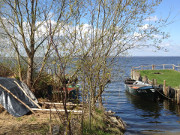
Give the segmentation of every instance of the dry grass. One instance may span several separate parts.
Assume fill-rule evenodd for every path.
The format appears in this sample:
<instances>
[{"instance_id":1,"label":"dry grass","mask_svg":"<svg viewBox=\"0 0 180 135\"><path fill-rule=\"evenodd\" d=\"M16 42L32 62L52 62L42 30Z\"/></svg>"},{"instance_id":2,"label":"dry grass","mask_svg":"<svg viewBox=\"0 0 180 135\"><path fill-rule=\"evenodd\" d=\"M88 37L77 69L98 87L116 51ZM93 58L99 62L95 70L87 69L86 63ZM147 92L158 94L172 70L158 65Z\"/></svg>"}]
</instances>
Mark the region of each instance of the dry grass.
<instances>
[{"instance_id":1,"label":"dry grass","mask_svg":"<svg viewBox=\"0 0 180 135\"><path fill-rule=\"evenodd\" d=\"M15 135L23 134L40 135L45 135L50 133L50 128L52 132L54 128L55 127L59 126L59 133L57 134L64 135L66 131L66 126L64 125L68 123L63 119L65 118L63 114L52 114L51 117L51 123L50 120L50 114L46 114L40 113L25 115L21 117L14 117L11 115L6 111L2 109L0 109L0 134ZM84 124L83 133L88 135L94 135L92 134L101 135L110 135L119 134L117 135L123 134L122 131L121 126L118 126L118 123L112 121L109 115L105 115L103 111L99 110L93 111L92 114L92 128L90 131L89 126L89 120L88 122L89 117L89 113L87 108L84 110L86 110L84 116ZM80 115L75 115L71 114L73 115L68 115L71 120L71 129L73 133L73 135L78 135L82 133L81 124L81 120L82 116Z\"/></svg>"},{"instance_id":2,"label":"dry grass","mask_svg":"<svg viewBox=\"0 0 180 135\"><path fill-rule=\"evenodd\" d=\"M6 111L0 107L0 134L14 135L25 134L45 135L50 133L50 126L53 133L53 128L58 126L59 130L59 134L64 134L65 129L66 131L64 124L63 125L64 121L65 123L64 114L52 114L51 117L51 122L50 119L50 114L46 114L40 113L25 115L21 117L15 117L11 115ZM74 115L72 116L71 117L71 121L73 133L74 135L78 135L80 131L81 126L80 125L79 118L76 117L80 117L78 115Z\"/></svg>"},{"instance_id":3,"label":"dry grass","mask_svg":"<svg viewBox=\"0 0 180 135\"><path fill-rule=\"evenodd\" d=\"M0 113L0 134L32 134L30 133L38 134L42 134L47 133L49 129L49 124L48 126L49 120L49 114L34 115L34 114L22 116L23 117L14 117L7 112L8 111L2 111L4 112Z\"/></svg>"}]
</instances>

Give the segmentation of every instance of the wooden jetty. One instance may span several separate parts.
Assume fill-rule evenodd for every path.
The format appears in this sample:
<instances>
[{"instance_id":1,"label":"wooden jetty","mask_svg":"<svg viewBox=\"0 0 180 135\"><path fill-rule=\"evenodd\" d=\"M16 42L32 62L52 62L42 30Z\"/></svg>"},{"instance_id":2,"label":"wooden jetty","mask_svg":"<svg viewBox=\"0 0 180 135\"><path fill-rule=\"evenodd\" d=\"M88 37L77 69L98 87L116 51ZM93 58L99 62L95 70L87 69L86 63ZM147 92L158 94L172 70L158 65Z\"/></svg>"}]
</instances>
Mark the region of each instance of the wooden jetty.
<instances>
[{"instance_id":1,"label":"wooden jetty","mask_svg":"<svg viewBox=\"0 0 180 135\"><path fill-rule=\"evenodd\" d=\"M155 78L151 80L146 76L141 76L140 72L138 71L143 70L175 70L179 72L180 72L180 66L179 66L172 64L166 64L156 65L152 64L154 65L143 65L136 67L132 67L131 72L131 78L135 80L139 80L144 82L147 83L157 86L157 85L161 85L162 87L162 91L163 91L162 93L165 98L175 102L178 104L180 104L180 86L177 88L173 88L170 86L166 86L167 82L165 79L163 82L163 84L159 84L157 83L157 79ZM172 88L174 90L174 94L172 97ZM171 97L170 95L171 93Z\"/></svg>"}]
</instances>

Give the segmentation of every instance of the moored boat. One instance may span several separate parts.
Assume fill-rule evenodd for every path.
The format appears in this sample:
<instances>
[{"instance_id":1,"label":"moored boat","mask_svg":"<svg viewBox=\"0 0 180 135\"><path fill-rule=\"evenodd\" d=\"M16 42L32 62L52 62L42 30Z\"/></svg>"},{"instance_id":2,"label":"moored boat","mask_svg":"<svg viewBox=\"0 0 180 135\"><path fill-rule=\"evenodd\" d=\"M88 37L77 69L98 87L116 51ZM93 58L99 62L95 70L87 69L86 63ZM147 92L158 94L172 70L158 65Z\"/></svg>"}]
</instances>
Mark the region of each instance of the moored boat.
<instances>
[{"instance_id":1,"label":"moored boat","mask_svg":"<svg viewBox=\"0 0 180 135\"><path fill-rule=\"evenodd\" d=\"M127 92L135 96L142 98L142 99L153 100L157 99L158 95L158 92L156 91L156 87L153 86L149 84L145 83L141 81L139 81L127 79L126 81L125 79L125 83Z\"/></svg>"}]
</instances>

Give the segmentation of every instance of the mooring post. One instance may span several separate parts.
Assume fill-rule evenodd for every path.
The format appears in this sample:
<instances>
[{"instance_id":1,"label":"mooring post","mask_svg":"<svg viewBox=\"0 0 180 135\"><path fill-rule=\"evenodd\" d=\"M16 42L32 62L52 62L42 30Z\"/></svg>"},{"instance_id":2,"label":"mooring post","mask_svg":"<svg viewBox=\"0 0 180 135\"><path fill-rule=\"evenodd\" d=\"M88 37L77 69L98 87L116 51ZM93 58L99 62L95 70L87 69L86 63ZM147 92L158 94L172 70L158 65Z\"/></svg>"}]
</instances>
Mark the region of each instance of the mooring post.
<instances>
[{"instance_id":1,"label":"mooring post","mask_svg":"<svg viewBox=\"0 0 180 135\"><path fill-rule=\"evenodd\" d=\"M133 79L133 68L131 68L131 79Z\"/></svg>"},{"instance_id":2,"label":"mooring post","mask_svg":"<svg viewBox=\"0 0 180 135\"><path fill-rule=\"evenodd\" d=\"M144 81L146 83L148 83L148 78L149 77L145 76Z\"/></svg>"},{"instance_id":3,"label":"mooring post","mask_svg":"<svg viewBox=\"0 0 180 135\"><path fill-rule=\"evenodd\" d=\"M152 65L152 70L154 70L155 66L156 65Z\"/></svg>"},{"instance_id":4,"label":"mooring post","mask_svg":"<svg viewBox=\"0 0 180 135\"><path fill-rule=\"evenodd\" d=\"M167 92L166 85L166 80L164 80L163 87L163 92L165 96L167 96Z\"/></svg>"},{"instance_id":5,"label":"mooring post","mask_svg":"<svg viewBox=\"0 0 180 135\"><path fill-rule=\"evenodd\" d=\"M154 79L152 79L152 85L156 84L154 83Z\"/></svg>"},{"instance_id":6,"label":"mooring post","mask_svg":"<svg viewBox=\"0 0 180 135\"><path fill-rule=\"evenodd\" d=\"M154 85L157 86L157 79L154 79Z\"/></svg>"},{"instance_id":7,"label":"mooring post","mask_svg":"<svg viewBox=\"0 0 180 135\"><path fill-rule=\"evenodd\" d=\"M173 70L175 70L175 65L173 63Z\"/></svg>"},{"instance_id":8,"label":"mooring post","mask_svg":"<svg viewBox=\"0 0 180 135\"><path fill-rule=\"evenodd\" d=\"M169 98L169 93L171 88L169 85L167 88L167 95Z\"/></svg>"},{"instance_id":9,"label":"mooring post","mask_svg":"<svg viewBox=\"0 0 180 135\"><path fill-rule=\"evenodd\" d=\"M180 89L178 89L177 92L177 104L180 104Z\"/></svg>"}]
</instances>

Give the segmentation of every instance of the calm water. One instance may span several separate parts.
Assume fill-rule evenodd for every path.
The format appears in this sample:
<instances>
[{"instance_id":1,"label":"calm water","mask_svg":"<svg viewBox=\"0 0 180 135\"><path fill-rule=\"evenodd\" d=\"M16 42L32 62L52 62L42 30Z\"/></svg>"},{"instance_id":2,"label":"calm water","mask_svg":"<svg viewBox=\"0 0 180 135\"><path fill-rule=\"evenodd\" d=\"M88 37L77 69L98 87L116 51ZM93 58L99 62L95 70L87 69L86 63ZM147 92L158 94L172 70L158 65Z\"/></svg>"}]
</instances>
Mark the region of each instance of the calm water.
<instances>
[{"instance_id":1,"label":"calm water","mask_svg":"<svg viewBox=\"0 0 180 135\"><path fill-rule=\"evenodd\" d=\"M117 78L110 84L109 85L104 94L105 99L104 104L108 111L109 110L116 112L116 115L120 117L126 122L127 126L127 131L124 133L127 135L135 134L139 135L144 134L180 134L180 106L175 105L166 101L162 102L154 102L141 100L130 95L126 93L124 84L122 80ZM127 58L126 62L125 71L125 77L128 77L130 75L130 71L132 66L148 65L157 64L171 64L180 65L180 57L134 57L130 58ZM119 60L120 63L123 60Z\"/></svg>"}]
</instances>

